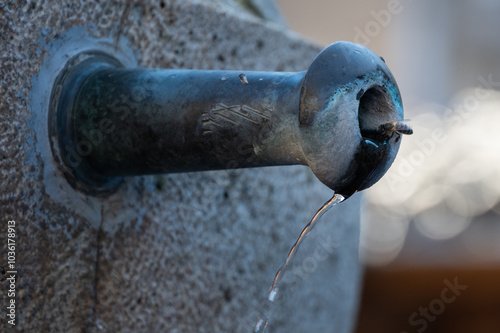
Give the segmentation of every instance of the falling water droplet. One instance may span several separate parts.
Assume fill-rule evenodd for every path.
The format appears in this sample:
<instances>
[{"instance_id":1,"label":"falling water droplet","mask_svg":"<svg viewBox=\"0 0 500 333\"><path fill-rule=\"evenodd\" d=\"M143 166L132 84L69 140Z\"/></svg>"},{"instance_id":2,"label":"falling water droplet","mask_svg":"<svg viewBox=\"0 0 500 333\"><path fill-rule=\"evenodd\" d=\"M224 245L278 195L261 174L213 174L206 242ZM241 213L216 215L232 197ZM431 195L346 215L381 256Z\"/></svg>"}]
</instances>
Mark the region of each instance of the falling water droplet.
<instances>
[{"instance_id":1,"label":"falling water droplet","mask_svg":"<svg viewBox=\"0 0 500 333\"><path fill-rule=\"evenodd\" d=\"M264 333L268 325L269 319L274 309L276 297L278 296L279 290L279 284L285 273L287 268L293 259L301 244L304 240L307 237L319 220L329 209L345 200L344 196L335 193L332 198L327 201L316 213L309 222L303 229L298 238L290 250L283 266L279 269L269 290L267 299L270 303L270 305L265 312L261 314L254 329L254 333Z\"/></svg>"},{"instance_id":2,"label":"falling water droplet","mask_svg":"<svg viewBox=\"0 0 500 333\"><path fill-rule=\"evenodd\" d=\"M268 299L269 301L274 302L275 299L279 291L280 290L276 287L274 288L269 292Z\"/></svg>"},{"instance_id":3,"label":"falling water droplet","mask_svg":"<svg viewBox=\"0 0 500 333\"><path fill-rule=\"evenodd\" d=\"M268 321L268 317L265 321L262 317L260 317L255 327L254 333L262 332L266 329Z\"/></svg>"}]
</instances>

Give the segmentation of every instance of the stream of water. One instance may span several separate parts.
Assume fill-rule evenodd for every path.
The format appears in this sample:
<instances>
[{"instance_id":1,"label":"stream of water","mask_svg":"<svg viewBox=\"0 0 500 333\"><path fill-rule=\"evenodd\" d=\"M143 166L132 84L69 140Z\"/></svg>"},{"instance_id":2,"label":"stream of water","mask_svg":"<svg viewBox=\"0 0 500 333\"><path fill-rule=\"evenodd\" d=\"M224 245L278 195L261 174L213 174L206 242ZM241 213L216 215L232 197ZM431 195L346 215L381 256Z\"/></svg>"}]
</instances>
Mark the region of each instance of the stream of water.
<instances>
[{"instance_id":1,"label":"stream of water","mask_svg":"<svg viewBox=\"0 0 500 333\"><path fill-rule=\"evenodd\" d=\"M270 305L262 315L260 316L254 329L254 333L264 333L268 325L269 319L274 309L276 297L278 296L279 290L279 285L289 265L293 259L301 244L309 234L320 219L330 208L342 202L346 198L339 194L334 194L332 198L327 201L316 213L309 222L303 229L295 243L291 248L283 265L276 274L268 293L267 299L270 303Z\"/></svg>"}]
</instances>

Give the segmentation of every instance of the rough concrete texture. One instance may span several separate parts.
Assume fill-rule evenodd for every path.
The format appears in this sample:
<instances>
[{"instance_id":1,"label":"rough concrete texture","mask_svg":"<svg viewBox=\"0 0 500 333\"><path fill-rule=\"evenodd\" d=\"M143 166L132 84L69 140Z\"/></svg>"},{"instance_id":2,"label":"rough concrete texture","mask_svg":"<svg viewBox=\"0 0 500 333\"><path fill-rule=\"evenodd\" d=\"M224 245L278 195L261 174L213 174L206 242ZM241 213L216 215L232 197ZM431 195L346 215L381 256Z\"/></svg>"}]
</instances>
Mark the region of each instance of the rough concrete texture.
<instances>
[{"instance_id":1,"label":"rough concrete texture","mask_svg":"<svg viewBox=\"0 0 500 333\"><path fill-rule=\"evenodd\" d=\"M319 50L277 26L255 18L249 14L209 1L97 1L41 1L0 1L0 84L2 93L0 99L0 168L1 266L6 267L6 221L17 221L16 265L18 272L16 287L16 327L6 323L7 281L1 276L0 332L11 329L26 332L249 332L263 306L265 295L275 273L305 223L331 194L305 167L282 167L129 178L116 194L101 198L88 198L61 184L59 196L48 193L55 181L46 174L59 175L40 145L46 139L34 120L45 118L47 111L32 93L32 83L37 81L38 75L60 38L71 28L79 27L93 38L125 39L136 52L138 65L142 67L305 71ZM359 198L354 197L331 211L302 247L271 319L270 332L348 332L352 330L357 304L360 270L357 261L359 222ZM60 198L78 197L85 203L80 210Z\"/></svg>"}]
</instances>

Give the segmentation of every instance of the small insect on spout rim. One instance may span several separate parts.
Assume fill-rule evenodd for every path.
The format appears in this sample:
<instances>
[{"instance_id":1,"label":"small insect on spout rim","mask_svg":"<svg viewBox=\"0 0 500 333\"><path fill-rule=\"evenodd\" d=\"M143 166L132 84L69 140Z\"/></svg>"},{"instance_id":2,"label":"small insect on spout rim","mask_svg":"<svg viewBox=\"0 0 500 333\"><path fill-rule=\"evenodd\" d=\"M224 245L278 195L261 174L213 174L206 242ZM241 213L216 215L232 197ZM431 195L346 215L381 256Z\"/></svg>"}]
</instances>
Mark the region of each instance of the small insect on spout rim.
<instances>
[{"instance_id":1,"label":"small insect on spout rim","mask_svg":"<svg viewBox=\"0 0 500 333\"><path fill-rule=\"evenodd\" d=\"M413 129L407 124L403 121L391 121L393 122L388 122L379 126L378 132L384 136L386 140L390 140L395 134L396 136L395 143L397 143L400 139L402 135L413 135ZM409 120L404 120L407 121Z\"/></svg>"}]
</instances>

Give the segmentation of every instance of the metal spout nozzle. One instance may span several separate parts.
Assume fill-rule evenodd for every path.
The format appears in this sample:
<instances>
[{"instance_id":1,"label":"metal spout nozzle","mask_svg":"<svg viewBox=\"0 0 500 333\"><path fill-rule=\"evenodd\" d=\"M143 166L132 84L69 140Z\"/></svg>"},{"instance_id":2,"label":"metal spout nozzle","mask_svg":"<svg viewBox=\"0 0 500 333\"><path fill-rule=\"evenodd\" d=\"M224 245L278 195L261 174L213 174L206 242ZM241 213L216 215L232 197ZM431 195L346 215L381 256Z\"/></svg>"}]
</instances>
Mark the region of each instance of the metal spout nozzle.
<instances>
[{"instance_id":1,"label":"metal spout nozzle","mask_svg":"<svg viewBox=\"0 0 500 333\"><path fill-rule=\"evenodd\" d=\"M154 69L126 69L110 56L99 53L86 53L72 59L60 76L52 92L50 132L53 151L69 181L76 187L93 194L105 193L114 190L123 176L297 164L308 165L320 181L335 191L347 197L374 184L387 170L395 158L399 145L393 138L389 140L377 131L381 124L403 119L402 103L396 82L382 59L363 46L346 42L337 42L323 49L306 72L273 72Z\"/></svg>"}]
</instances>

